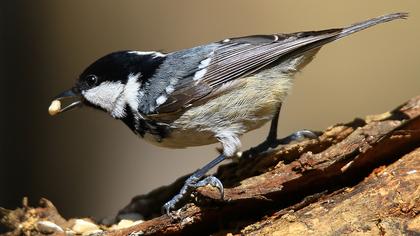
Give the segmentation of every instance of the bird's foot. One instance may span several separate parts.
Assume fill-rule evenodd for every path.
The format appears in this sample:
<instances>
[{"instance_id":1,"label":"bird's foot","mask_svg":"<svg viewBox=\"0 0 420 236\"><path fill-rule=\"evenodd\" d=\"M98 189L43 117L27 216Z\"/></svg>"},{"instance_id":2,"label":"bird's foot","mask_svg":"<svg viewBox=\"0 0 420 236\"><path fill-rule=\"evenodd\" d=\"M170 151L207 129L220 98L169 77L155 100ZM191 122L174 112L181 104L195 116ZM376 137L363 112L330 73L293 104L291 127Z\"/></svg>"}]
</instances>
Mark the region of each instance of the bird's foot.
<instances>
[{"instance_id":1,"label":"bird's foot","mask_svg":"<svg viewBox=\"0 0 420 236\"><path fill-rule=\"evenodd\" d=\"M223 185L219 179L213 176L209 176L201 180L197 178L194 174L188 178L185 182L179 193L176 195L169 201L162 206L162 211L166 213L168 215L173 218L179 218L179 212L172 213L171 211L175 209L177 204L186 197L187 194L196 189L200 187L203 187L207 185L213 186L219 190L221 197L222 200L224 196L224 190Z\"/></svg>"},{"instance_id":2,"label":"bird's foot","mask_svg":"<svg viewBox=\"0 0 420 236\"><path fill-rule=\"evenodd\" d=\"M278 139L274 137L270 137L270 136L262 143L255 147L253 147L246 151L241 155L241 158L249 158L254 157L260 154L268 151L280 145L285 145L296 141L300 141L306 138L311 139L317 138L318 136L315 132L308 130L301 130L291 134L288 136L281 139Z\"/></svg>"}]
</instances>

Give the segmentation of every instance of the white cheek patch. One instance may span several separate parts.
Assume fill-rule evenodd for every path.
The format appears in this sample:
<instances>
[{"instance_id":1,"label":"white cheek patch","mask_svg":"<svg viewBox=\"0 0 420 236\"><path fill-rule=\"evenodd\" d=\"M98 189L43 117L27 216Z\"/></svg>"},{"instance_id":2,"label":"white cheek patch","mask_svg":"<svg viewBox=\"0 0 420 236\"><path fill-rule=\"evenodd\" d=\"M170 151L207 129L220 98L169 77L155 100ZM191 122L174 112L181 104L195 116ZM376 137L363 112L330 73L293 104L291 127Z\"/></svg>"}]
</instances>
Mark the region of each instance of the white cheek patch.
<instances>
[{"instance_id":1,"label":"white cheek patch","mask_svg":"<svg viewBox=\"0 0 420 236\"><path fill-rule=\"evenodd\" d=\"M82 92L82 94L87 101L104 109L111 114L116 117L120 115L124 114L124 107L116 107L117 100L120 95L124 89L124 85L119 82L104 82L99 85L95 87L88 90Z\"/></svg>"},{"instance_id":2,"label":"white cheek patch","mask_svg":"<svg viewBox=\"0 0 420 236\"><path fill-rule=\"evenodd\" d=\"M103 82L98 86L83 92L82 93L86 100L104 109L114 117L116 118L120 118L125 117L126 113L125 109L128 103L128 105L132 111L137 112L139 101L143 93L139 93L140 84L137 79L140 77L140 73L135 74L130 74L125 85L120 82Z\"/></svg>"}]
</instances>

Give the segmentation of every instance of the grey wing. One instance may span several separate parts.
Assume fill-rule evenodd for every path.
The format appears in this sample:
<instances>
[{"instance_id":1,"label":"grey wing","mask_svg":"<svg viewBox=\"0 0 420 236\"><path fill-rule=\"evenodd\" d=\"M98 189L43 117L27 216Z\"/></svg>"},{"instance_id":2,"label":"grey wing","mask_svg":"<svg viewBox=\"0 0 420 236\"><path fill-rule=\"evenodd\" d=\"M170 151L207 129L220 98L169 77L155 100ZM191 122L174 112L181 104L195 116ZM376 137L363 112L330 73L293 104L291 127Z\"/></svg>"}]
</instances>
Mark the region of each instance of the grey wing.
<instances>
[{"instance_id":1,"label":"grey wing","mask_svg":"<svg viewBox=\"0 0 420 236\"><path fill-rule=\"evenodd\" d=\"M203 76L202 81L213 87L217 87L225 83L233 80L253 73L275 62L281 63L282 59L286 60L324 44L315 44L321 42L326 39L330 39L338 34L341 30L333 30L299 33L291 34L281 34L265 36L263 35L226 40L229 44L223 46L215 52L215 55L208 67L205 75Z\"/></svg>"},{"instance_id":2,"label":"grey wing","mask_svg":"<svg viewBox=\"0 0 420 236\"><path fill-rule=\"evenodd\" d=\"M234 89L235 83L229 83L247 75L258 71L268 67L273 64L282 62L310 51L319 48L325 44L381 23L387 22L398 19L404 19L408 16L407 13L394 13L370 19L351 25L345 28L334 29L319 31L300 32L290 34L264 35L244 37L224 40L218 43L202 46L207 50L204 58L194 57L195 59L200 58L200 62L196 61L189 65L192 69L190 74L179 79L171 93L166 94L166 102L159 104L156 111L160 113L179 111L196 103L202 103L214 96L213 92L220 88L220 86L225 85ZM204 51L197 47L199 52Z\"/></svg>"},{"instance_id":3,"label":"grey wing","mask_svg":"<svg viewBox=\"0 0 420 236\"><path fill-rule=\"evenodd\" d=\"M403 19L407 18L407 13L394 13L374 18L342 28L319 31L300 32L289 34L263 35L228 39L218 42L168 54L163 64L154 78L152 83L162 83L153 93L160 96L156 100L156 96L148 96L151 100L144 103L148 106L143 110L145 114L153 116L158 120L162 117L169 121L178 116L185 108L205 102L221 93L227 89L235 89L240 82L242 77L284 62L295 57L308 53L310 61L316 50L325 44L378 24L398 19ZM309 61L304 61L300 67Z\"/></svg>"},{"instance_id":4,"label":"grey wing","mask_svg":"<svg viewBox=\"0 0 420 236\"><path fill-rule=\"evenodd\" d=\"M253 73L266 67L273 63L277 63L312 49L323 45L323 40L328 40L340 33L341 29L333 29L324 31L295 33L291 34L260 35L229 39L224 40L220 42L204 46L200 46L207 50L205 56L198 61L194 59L195 64L193 69L184 77L179 79L172 89L172 93L167 94L167 100L156 108L157 113L167 113L179 111L196 103L201 103L210 98L209 93L214 96L213 92L222 86L237 79ZM189 50L197 50L198 47Z\"/></svg>"}]
</instances>

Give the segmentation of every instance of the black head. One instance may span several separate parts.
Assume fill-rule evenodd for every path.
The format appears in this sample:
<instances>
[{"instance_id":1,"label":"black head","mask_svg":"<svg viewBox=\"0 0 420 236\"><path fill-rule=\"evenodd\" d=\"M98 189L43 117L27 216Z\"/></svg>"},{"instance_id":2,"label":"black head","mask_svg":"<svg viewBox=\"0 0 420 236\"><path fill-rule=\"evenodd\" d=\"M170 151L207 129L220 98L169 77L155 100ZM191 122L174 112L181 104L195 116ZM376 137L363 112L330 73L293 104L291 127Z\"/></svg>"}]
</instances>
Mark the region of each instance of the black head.
<instances>
[{"instance_id":1,"label":"black head","mask_svg":"<svg viewBox=\"0 0 420 236\"><path fill-rule=\"evenodd\" d=\"M55 98L59 100L68 97L77 97L80 101L75 105L84 104L95 107L110 113L113 117L120 118L125 117L125 111L127 106L135 107L138 103L138 95L140 86L146 80L150 78L166 56L157 52L122 51L118 51L107 55L99 59L86 68L80 76L75 85L72 89L63 93ZM76 106L62 108L63 111L68 110Z\"/></svg>"},{"instance_id":2,"label":"black head","mask_svg":"<svg viewBox=\"0 0 420 236\"><path fill-rule=\"evenodd\" d=\"M86 68L80 76L76 86L82 90L85 90L91 88L104 82L119 82L125 84L130 74L142 73L142 77L147 76L146 73L150 63L151 62L156 60L155 53L146 53L134 51L119 51L107 55L99 59Z\"/></svg>"}]
</instances>

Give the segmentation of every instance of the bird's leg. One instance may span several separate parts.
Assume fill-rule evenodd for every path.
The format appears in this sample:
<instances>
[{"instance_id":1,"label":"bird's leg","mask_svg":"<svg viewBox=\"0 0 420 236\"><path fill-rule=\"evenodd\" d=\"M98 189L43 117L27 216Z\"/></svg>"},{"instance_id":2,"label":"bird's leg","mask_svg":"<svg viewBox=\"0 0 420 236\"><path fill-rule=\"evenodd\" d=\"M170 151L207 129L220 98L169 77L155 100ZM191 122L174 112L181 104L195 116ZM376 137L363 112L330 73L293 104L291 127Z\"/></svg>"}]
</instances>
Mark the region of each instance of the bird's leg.
<instances>
[{"instance_id":1,"label":"bird's leg","mask_svg":"<svg viewBox=\"0 0 420 236\"><path fill-rule=\"evenodd\" d=\"M281 139L277 139L277 132L279 116L281 109L281 103L278 107L274 116L272 119L270 128L269 133L265 141L255 147L251 148L247 151L243 152L242 157L246 158L255 156L259 154L269 150L270 148L274 148L280 145L285 145L290 143L296 141L306 138L316 138L317 136L315 133L309 130L301 130L293 133Z\"/></svg>"},{"instance_id":2,"label":"bird's leg","mask_svg":"<svg viewBox=\"0 0 420 236\"><path fill-rule=\"evenodd\" d=\"M280 104L276 110L276 111L272 119L268 136L267 137L265 142L270 142L274 144L277 140L277 135L278 125L279 115L281 110L282 104Z\"/></svg>"},{"instance_id":3,"label":"bird's leg","mask_svg":"<svg viewBox=\"0 0 420 236\"><path fill-rule=\"evenodd\" d=\"M207 164L202 168L193 173L185 182L179 193L176 195L169 201L163 205L162 210L168 215L173 216L170 214L171 210L175 209L176 204L186 196L191 190L208 185L215 187L219 190L222 200L224 195L223 185L220 180L213 176L209 176L203 179L204 175L212 168L224 160L226 155L222 154L218 156L218 157Z\"/></svg>"}]
</instances>

